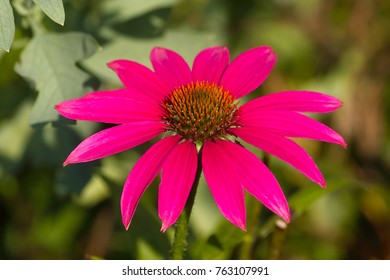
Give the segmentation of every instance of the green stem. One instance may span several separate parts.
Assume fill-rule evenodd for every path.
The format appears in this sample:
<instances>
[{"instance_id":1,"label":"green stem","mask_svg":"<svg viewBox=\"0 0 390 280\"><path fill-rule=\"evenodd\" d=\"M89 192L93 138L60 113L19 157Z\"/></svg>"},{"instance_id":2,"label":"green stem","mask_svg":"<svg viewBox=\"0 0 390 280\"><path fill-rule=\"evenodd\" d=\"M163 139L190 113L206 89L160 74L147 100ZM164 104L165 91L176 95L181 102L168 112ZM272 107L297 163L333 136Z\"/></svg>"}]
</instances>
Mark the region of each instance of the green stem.
<instances>
[{"instance_id":1,"label":"green stem","mask_svg":"<svg viewBox=\"0 0 390 280\"><path fill-rule=\"evenodd\" d=\"M259 225L259 219L262 207L262 205L259 201L252 197L248 197L249 202L248 205L248 209L250 209L250 213L248 213L247 226L247 233L244 237L239 256L241 260L248 260L253 259L255 248L254 248L258 237L257 234L257 229Z\"/></svg>"},{"instance_id":2,"label":"green stem","mask_svg":"<svg viewBox=\"0 0 390 280\"><path fill-rule=\"evenodd\" d=\"M43 15L41 9L30 0L14 0L13 5L14 8L18 14L22 16L27 24L27 25L32 31L34 35L36 35L45 32L45 28L42 23Z\"/></svg>"},{"instance_id":3,"label":"green stem","mask_svg":"<svg viewBox=\"0 0 390 280\"><path fill-rule=\"evenodd\" d=\"M197 170L193 185L191 189L190 193L185 206L178 220L173 240L172 246L171 259L176 260L183 260L184 252L187 246L187 238L188 234L189 222L190 217L194 202L202 171L201 164L201 151L199 151L198 156L198 163Z\"/></svg>"},{"instance_id":4,"label":"green stem","mask_svg":"<svg viewBox=\"0 0 390 280\"><path fill-rule=\"evenodd\" d=\"M287 223L286 223L280 219L278 219L275 224L275 228L271 238L271 242L269 252L269 259L273 260L277 260L280 259L282 249L286 235Z\"/></svg>"},{"instance_id":5,"label":"green stem","mask_svg":"<svg viewBox=\"0 0 390 280\"><path fill-rule=\"evenodd\" d=\"M260 217L262 206L262 204L253 197L249 197L248 209L251 211L248 213L247 228L247 233L243 241L240 252L240 259L246 260L253 259L256 245L258 238L259 217ZM269 166L270 158L268 153L263 153L263 161L266 166Z\"/></svg>"}]
</instances>

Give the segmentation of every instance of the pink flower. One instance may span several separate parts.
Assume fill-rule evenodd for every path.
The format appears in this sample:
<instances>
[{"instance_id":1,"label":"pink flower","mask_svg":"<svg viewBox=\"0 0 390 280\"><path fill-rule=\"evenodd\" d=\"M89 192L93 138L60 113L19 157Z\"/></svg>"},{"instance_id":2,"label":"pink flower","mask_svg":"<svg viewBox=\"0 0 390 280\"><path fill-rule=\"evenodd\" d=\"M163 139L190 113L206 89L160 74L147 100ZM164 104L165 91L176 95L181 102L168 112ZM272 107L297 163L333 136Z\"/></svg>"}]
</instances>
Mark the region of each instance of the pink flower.
<instances>
[{"instance_id":1,"label":"pink flower","mask_svg":"<svg viewBox=\"0 0 390 280\"><path fill-rule=\"evenodd\" d=\"M298 145L288 138L293 137L307 138L347 146L340 135L325 125L302 114L306 112L328 113L335 110L343 104L337 99L320 93L305 91L287 91L266 95L239 106L239 99L259 87L270 73L276 61L276 55L269 46L261 46L242 53L229 64L229 50L225 47L214 47L203 50L195 57L192 70L181 56L170 50L162 48L153 48L150 57L155 72L133 61L117 60L108 64L116 73L124 85L122 89L92 92L80 98L62 102L55 107L61 115L71 119L109 123L118 125L101 131L87 138L74 149L65 161L64 165L95 160L132 148L160 135L162 139L155 144L140 158L131 171L125 183L121 200L122 223L128 229L141 195L161 171L158 199L158 211L163 231L176 222L185 205L196 175L199 152L205 178L218 207L227 220L245 231L246 213L244 195L244 189L288 223L291 219L286 199L275 177L262 161L239 143L239 138L250 144L287 162L320 186L325 187L325 180L312 158Z\"/></svg>"}]
</instances>

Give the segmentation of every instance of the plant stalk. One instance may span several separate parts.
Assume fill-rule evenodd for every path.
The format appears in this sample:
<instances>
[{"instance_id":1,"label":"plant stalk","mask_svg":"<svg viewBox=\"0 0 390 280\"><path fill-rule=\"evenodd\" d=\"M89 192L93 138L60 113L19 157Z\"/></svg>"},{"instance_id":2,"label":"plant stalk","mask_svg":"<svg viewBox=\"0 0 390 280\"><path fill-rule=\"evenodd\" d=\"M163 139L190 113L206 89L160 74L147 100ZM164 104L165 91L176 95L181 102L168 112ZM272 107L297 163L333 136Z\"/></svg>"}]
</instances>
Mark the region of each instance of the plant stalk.
<instances>
[{"instance_id":1,"label":"plant stalk","mask_svg":"<svg viewBox=\"0 0 390 280\"><path fill-rule=\"evenodd\" d=\"M200 179L202 171L201 164L201 151L199 151L198 156L198 164L195 179L185 206L180 216L179 216L172 244L171 259L176 260L182 260L184 257L184 253L186 249L187 245L187 239L189 227L189 223L190 217L194 203L196 194Z\"/></svg>"}]
</instances>

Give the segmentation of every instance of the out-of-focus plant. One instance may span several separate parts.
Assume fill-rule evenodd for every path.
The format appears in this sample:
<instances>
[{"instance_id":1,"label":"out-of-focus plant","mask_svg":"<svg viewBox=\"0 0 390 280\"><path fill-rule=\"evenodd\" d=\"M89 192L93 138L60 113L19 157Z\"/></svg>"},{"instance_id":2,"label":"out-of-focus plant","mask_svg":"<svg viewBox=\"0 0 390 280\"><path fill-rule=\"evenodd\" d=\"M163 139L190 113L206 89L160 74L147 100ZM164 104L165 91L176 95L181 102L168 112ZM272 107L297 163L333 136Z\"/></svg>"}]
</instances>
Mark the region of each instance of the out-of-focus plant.
<instances>
[{"instance_id":1,"label":"out-of-focus plant","mask_svg":"<svg viewBox=\"0 0 390 280\"><path fill-rule=\"evenodd\" d=\"M80 97L90 91L119 88L119 82L114 73L105 67L106 63L118 58L133 59L149 66L149 51L157 45L178 51L189 62L201 50L212 45L228 45L234 58L238 53L259 45L271 45L278 55L278 63L269 78L253 96L290 89L306 89L328 93L343 101L344 106L332 116L317 116L318 120L330 125L346 138L349 148L342 153L336 148L306 140L300 142L316 161L327 180L327 190L316 189L299 174L272 157L268 165L284 188L291 210L292 222L287 228L258 205L251 197L247 197L247 234L223 220L201 176L192 216L186 257L191 259L274 258L336 259L349 258L390 258L390 205L389 169L390 79L390 36L388 20L390 13L390 1L319 0L315 1L153 0L144 1L132 0L0 0L0 216L0 258L105 258L168 259L173 230L169 229L162 235L156 208L158 182L154 182L143 195L129 231L123 230L120 220L119 201L123 182L136 161L150 145L142 145L130 151L101 160L95 164L61 167L66 157L84 138L107 126L83 122L74 123L58 115L53 106L61 101ZM259 157L264 156L256 150L252 150Z\"/></svg>"}]
</instances>

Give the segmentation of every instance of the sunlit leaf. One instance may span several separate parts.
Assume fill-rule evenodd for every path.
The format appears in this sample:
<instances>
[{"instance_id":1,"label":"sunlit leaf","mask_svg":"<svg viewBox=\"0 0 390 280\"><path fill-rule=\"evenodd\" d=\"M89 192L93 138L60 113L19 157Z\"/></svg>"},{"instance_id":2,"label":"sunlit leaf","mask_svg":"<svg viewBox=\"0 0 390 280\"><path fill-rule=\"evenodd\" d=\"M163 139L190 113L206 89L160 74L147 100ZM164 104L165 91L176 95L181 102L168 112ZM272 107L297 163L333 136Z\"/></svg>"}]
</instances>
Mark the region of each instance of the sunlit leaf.
<instances>
[{"instance_id":1,"label":"sunlit leaf","mask_svg":"<svg viewBox=\"0 0 390 280\"><path fill-rule=\"evenodd\" d=\"M109 13L115 14L115 21L118 22L144 14L156 9L158 9L171 6L180 1L176 0L150 0L146 1L132 0L109 0L111 1L106 1L102 3L104 10Z\"/></svg>"},{"instance_id":2,"label":"sunlit leaf","mask_svg":"<svg viewBox=\"0 0 390 280\"><path fill-rule=\"evenodd\" d=\"M6 122L2 122L0 125L0 177L5 173L14 171L14 170L22 160L22 156L25 150L25 146L31 134L32 130L28 125L25 120L29 113L32 104L23 104L15 113L14 118L10 119Z\"/></svg>"},{"instance_id":3,"label":"sunlit leaf","mask_svg":"<svg viewBox=\"0 0 390 280\"><path fill-rule=\"evenodd\" d=\"M47 16L55 22L61 25L64 25L65 19L65 13L63 4L62 0L33 0L34 3L38 5Z\"/></svg>"},{"instance_id":4,"label":"sunlit leaf","mask_svg":"<svg viewBox=\"0 0 390 280\"><path fill-rule=\"evenodd\" d=\"M15 31L15 26L13 12L11 5L9 0L0 0L0 49L4 50L9 51L10 48L12 43Z\"/></svg>"},{"instance_id":5,"label":"sunlit leaf","mask_svg":"<svg viewBox=\"0 0 390 280\"><path fill-rule=\"evenodd\" d=\"M180 53L190 64L198 52L203 49L210 46L221 44L221 38L218 38L214 33L208 32L196 33L198 32L173 31L167 30L163 36L146 40L139 40L115 34L110 34L115 37L112 42L105 46L105 51L98 53L89 59L85 61L84 65L100 77L111 82L118 82L118 78L113 71L108 71L107 67L105 66L107 62L117 59L124 59L135 60L143 64L150 66L149 55L152 48L156 46L163 46L173 50L180 51Z\"/></svg>"},{"instance_id":6,"label":"sunlit leaf","mask_svg":"<svg viewBox=\"0 0 390 280\"><path fill-rule=\"evenodd\" d=\"M55 105L64 100L79 97L93 88L91 76L84 72L76 66L76 62L84 59L90 56L98 50L98 45L94 39L89 35L81 33L69 33L65 34L40 34L33 39L26 48L21 55L20 61L16 66L15 70L27 80L33 82L34 87L39 93L37 100L33 107L30 119L30 123L33 125L41 124L47 122L55 122L59 120L58 114L54 109Z\"/></svg>"}]
</instances>

